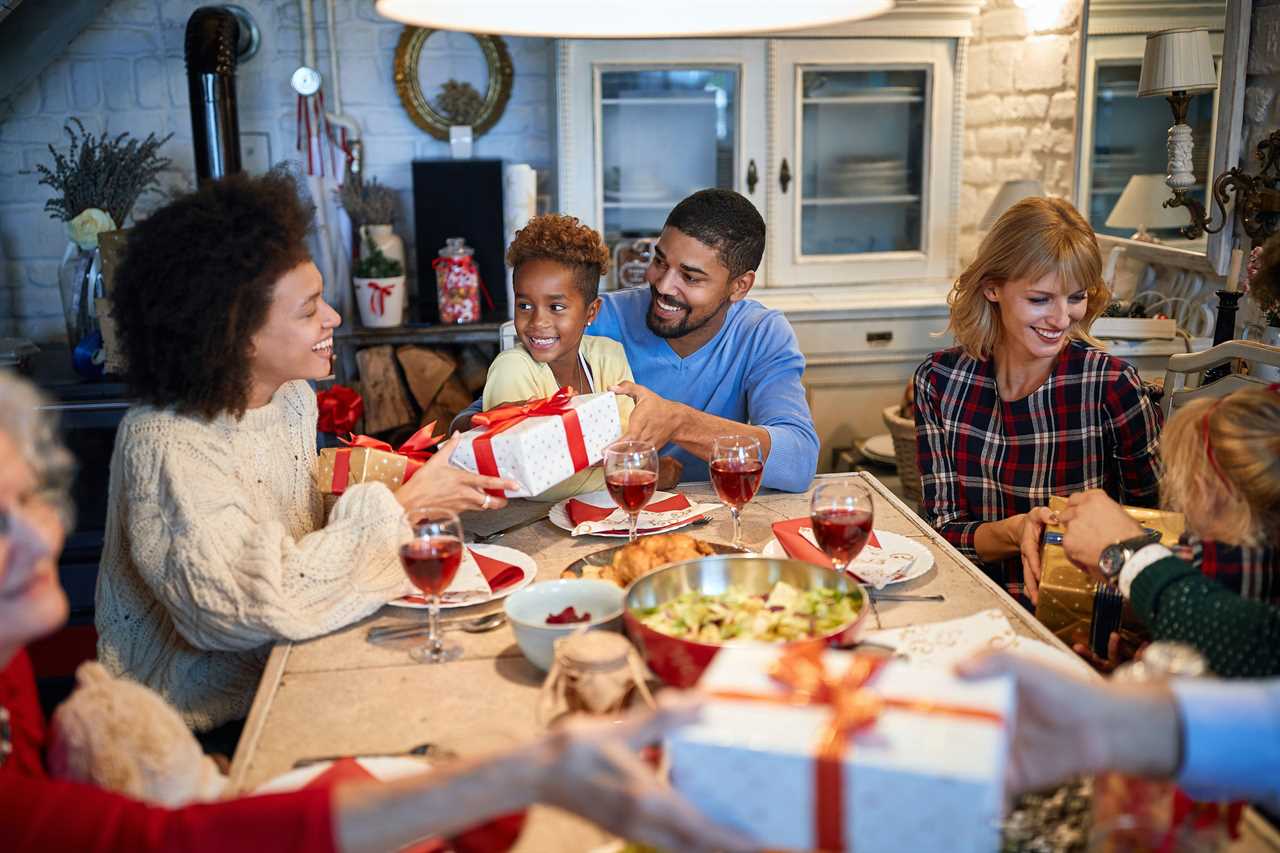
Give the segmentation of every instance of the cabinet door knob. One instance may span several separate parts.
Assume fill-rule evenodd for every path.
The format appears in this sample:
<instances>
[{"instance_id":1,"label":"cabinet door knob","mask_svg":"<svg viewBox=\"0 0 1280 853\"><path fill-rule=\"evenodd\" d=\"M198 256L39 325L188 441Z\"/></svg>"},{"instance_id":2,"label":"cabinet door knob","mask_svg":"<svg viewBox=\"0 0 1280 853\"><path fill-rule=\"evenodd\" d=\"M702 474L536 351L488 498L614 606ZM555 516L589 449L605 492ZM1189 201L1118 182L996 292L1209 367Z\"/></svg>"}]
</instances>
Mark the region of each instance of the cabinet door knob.
<instances>
[{"instance_id":1,"label":"cabinet door knob","mask_svg":"<svg viewBox=\"0 0 1280 853\"><path fill-rule=\"evenodd\" d=\"M785 157L782 161L779 174L779 180L781 192L785 194L792 179L791 171Z\"/></svg>"},{"instance_id":2,"label":"cabinet door knob","mask_svg":"<svg viewBox=\"0 0 1280 853\"><path fill-rule=\"evenodd\" d=\"M750 159L746 175L746 183L749 194L753 194L758 182L758 171L754 159Z\"/></svg>"}]
</instances>

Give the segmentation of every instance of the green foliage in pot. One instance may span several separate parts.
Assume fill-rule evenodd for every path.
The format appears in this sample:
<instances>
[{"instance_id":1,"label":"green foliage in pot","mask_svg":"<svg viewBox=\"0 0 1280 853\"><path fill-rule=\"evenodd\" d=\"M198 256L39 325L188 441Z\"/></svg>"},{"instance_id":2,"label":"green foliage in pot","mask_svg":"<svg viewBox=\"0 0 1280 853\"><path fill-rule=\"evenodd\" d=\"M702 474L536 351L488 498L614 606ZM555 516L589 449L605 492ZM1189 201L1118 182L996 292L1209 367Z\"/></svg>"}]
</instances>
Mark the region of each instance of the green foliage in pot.
<instances>
[{"instance_id":1,"label":"green foliage in pot","mask_svg":"<svg viewBox=\"0 0 1280 853\"><path fill-rule=\"evenodd\" d=\"M400 276L404 274L404 268L400 261L387 257L376 245L367 245L366 250L355 264L353 275L358 278L371 279L391 278Z\"/></svg>"}]
</instances>

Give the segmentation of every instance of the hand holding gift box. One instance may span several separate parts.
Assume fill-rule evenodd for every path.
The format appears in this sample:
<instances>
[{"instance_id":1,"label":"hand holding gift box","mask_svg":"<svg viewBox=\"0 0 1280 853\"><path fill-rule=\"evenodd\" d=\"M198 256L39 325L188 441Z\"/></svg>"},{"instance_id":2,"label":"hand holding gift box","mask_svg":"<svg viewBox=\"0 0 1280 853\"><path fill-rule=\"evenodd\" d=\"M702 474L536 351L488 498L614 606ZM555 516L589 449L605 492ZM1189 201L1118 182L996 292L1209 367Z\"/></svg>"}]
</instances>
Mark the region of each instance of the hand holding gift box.
<instances>
[{"instance_id":1,"label":"hand holding gift box","mask_svg":"<svg viewBox=\"0 0 1280 853\"><path fill-rule=\"evenodd\" d=\"M397 449L385 442L363 435L342 439L346 447L321 449L318 460L318 486L323 494L341 495L350 485L367 482L382 482L393 490L409 480L433 453L443 436L431 436L435 426L434 421L417 431Z\"/></svg>"},{"instance_id":2,"label":"hand holding gift box","mask_svg":"<svg viewBox=\"0 0 1280 853\"><path fill-rule=\"evenodd\" d=\"M575 396L570 388L564 387L551 397L500 406L474 416L473 423L480 425L464 433L450 460L454 465L478 474L506 477L520 483L519 490L505 492L505 497L525 497L539 494L602 460L605 447L621 437L621 425L615 394L608 392Z\"/></svg>"},{"instance_id":3,"label":"hand holding gift box","mask_svg":"<svg viewBox=\"0 0 1280 853\"><path fill-rule=\"evenodd\" d=\"M713 820L746 831L764 846L803 850L852 850L864 853L909 850L988 851L998 849L1008 737L1014 706L1013 683L1006 677L964 682L945 670L803 644L783 648L745 645L721 649L697 686L711 697L700 722L668 738L672 785Z\"/></svg>"}]
</instances>

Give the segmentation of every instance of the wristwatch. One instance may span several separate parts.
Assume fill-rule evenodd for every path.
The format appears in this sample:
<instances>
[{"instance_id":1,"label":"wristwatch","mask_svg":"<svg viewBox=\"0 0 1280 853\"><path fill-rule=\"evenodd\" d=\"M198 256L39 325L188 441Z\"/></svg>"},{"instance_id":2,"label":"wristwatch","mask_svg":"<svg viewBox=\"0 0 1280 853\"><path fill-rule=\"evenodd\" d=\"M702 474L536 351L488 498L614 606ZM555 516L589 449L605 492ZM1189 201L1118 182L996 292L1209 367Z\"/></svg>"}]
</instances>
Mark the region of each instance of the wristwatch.
<instances>
[{"instance_id":1,"label":"wristwatch","mask_svg":"<svg viewBox=\"0 0 1280 853\"><path fill-rule=\"evenodd\" d=\"M1125 563L1141 548L1160 540L1161 534L1157 530L1145 529L1142 535L1123 540L1108 546L1103 550L1099 558L1099 570L1104 577L1109 580L1115 580L1119 575Z\"/></svg>"}]
</instances>

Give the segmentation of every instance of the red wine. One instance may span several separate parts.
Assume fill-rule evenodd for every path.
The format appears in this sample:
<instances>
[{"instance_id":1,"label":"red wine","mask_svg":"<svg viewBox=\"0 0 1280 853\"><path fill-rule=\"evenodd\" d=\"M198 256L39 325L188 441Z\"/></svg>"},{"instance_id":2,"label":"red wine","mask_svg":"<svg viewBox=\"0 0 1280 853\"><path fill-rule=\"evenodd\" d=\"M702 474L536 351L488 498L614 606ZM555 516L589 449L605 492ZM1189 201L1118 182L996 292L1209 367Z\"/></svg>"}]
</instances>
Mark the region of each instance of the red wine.
<instances>
[{"instance_id":1,"label":"red wine","mask_svg":"<svg viewBox=\"0 0 1280 853\"><path fill-rule=\"evenodd\" d=\"M613 500L623 509L630 514L638 513L649 502L655 491L657 476L656 472L639 469L623 469L607 474L606 485Z\"/></svg>"},{"instance_id":2,"label":"red wine","mask_svg":"<svg viewBox=\"0 0 1280 853\"><path fill-rule=\"evenodd\" d=\"M815 536L823 551L836 562L847 564L856 558L866 544L872 530L873 516L871 511L863 509L830 508L817 511L810 516Z\"/></svg>"},{"instance_id":3,"label":"red wine","mask_svg":"<svg viewBox=\"0 0 1280 853\"><path fill-rule=\"evenodd\" d=\"M409 578L422 591L430 595L440 595L451 584L458 570L462 556L462 543L454 537L433 537L426 540L416 540L401 546L400 557Z\"/></svg>"},{"instance_id":4,"label":"red wine","mask_svg":"<svg viewBox=\"0 0 1280 853\"><path fill-rule=\"evenodd\" d=\"M740 509L753 498L759 487L763 470L763 463L754 459L742 460L718 459L712 461L710 468L711 478L718 495L724 503Z\"/></svg>"}]
</instances>

